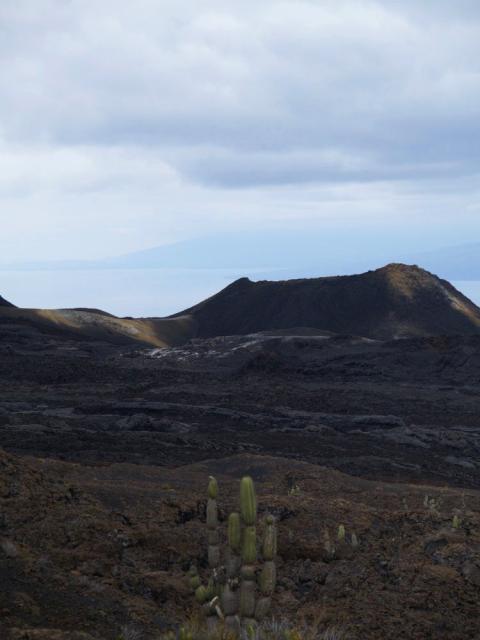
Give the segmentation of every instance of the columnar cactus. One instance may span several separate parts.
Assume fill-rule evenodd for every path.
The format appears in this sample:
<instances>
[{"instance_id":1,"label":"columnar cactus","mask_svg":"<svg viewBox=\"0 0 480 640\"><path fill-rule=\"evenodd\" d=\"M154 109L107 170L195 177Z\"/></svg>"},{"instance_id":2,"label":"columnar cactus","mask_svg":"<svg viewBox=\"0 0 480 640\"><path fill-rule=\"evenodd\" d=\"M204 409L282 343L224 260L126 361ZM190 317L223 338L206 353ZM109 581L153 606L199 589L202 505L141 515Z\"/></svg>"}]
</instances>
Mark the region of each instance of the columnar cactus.
<instances>
[{"instance_id":1,"label":"columnar cactus","mask_svg":"<svg viewBox=\"0 0 480 640\"><path fill-rule=\"evenodd\" d=\"M213 627L213 614L223 619L228 630L238 636L242 627L250 629L267 616L270 610L272 598L276 583L276 571L275 558L277 551L277 536L274 516L268 515L265 520L264 535L261 547L261 557L263 564L257 581L258 556L257 543L257 503L253 480L249 477L242 478L240 485L240 513L232 512L228 519L228 543L222 564L218 523L218 509L217 505L218 487L215 478L210 477L208 488L207 515L208 547L208 563L213 575L206 587L202 585L195 566L191 568L189 574L189 582L197 600L203 607L208 616L209 627Z\"/></svg>"},{"instance_id":2,"label":"columnar cactus","mask_svg":"<svg viewBox=\"0 0 480 640\"><path fill-rule=\"evenodd\" d=\"M210 477L208 488L207 516L208 538L208 561L210 568L215 569L220 565L220 553L218 525L218 512L217 503L218 487L217 482L214 477Z\"/></svg>"},{"instance_id":3,"label":"columnar cactus","mask_svg":"<svg viewBox=\"0 0 480 640\"><path fill-rule=\"evenodd\" d=\"M225 624L228 630L237 636L240 630L239 611L238 574L241 566L241 559L240 552L242 544L241 517L239 513L234 512L229 515L228 522L228 546L226 551L225 564L226 583L223 589L222 596L222 606L225 616Z\"/></svg>"}]
</instances>

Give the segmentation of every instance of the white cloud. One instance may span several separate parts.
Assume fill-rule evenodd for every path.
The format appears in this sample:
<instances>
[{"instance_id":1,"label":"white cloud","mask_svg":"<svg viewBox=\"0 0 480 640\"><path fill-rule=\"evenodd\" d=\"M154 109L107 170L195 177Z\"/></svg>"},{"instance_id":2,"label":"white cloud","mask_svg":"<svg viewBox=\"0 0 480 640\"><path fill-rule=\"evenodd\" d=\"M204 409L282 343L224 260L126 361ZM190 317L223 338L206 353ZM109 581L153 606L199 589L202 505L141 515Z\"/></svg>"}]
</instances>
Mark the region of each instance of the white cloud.
<instances>
[{"instance_id":1,"label":"white cloud","mask_svg":"<svg viewBox=\"0 0 480 640\"><path fill-rule=\"evenodd\" d=\"M4 145L0 145L0 195L12 195L25 196L33 193L48 192L59 194L71 192L80 193L105 190L111 188L122 190L129 187L146 188L179 181L176 173L159 155L155 150L131 147L59 146Z\"/></svg>"}]
</instances>

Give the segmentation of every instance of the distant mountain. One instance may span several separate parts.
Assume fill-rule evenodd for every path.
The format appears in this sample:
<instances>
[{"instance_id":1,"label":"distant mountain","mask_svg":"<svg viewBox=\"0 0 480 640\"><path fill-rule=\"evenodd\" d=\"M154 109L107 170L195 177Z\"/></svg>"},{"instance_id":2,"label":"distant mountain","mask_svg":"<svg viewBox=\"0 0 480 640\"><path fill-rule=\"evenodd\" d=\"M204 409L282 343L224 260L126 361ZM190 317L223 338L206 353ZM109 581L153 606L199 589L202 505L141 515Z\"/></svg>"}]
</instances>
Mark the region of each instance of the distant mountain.
<instances>
[{"instance_id":1,"label":"distant mountain","mask_svg":"<svg viewBox=\"0 0 480 640\"><path fill-rule=\"evenodd\" d=\"M0 269L29 270L128 269L152 269L156 268L189 269L237 269L246 274L262 273L269 277L284 273L286 277L306 277L313 274L330 275L341 273L354 273L390 261L396 256L394 238L381 236L376 243L369 233L359 231L340 235L332 230L318 231L295 231L276 230L232 233L222 233L185 240L101 260L86 260L42 261L4 265L0 265ZM375 250L367 249L375 245Z\"/></svg>"},{"instance_id":2,"label":"distant mountain","mask_svg":"<svg viewBox=\"0 0 480 640\"><path fill-rule=\"evenodd\" d=\"M0 307L14 307L14 305L6 300L1 296L0 297Z\"/></svg>"},{"instance_id":3,"label":"distant mountain","mask_svg":"<svg viewBox=\"0 0 480 640\"><path fill-rule=\"evenodd\" d=\"M401 336L455 334L480 334L480 309L449 283L416 266L390 264L385 267L358 275L279 281L265 281L253 282L247 278L242 278L203 302L172 317L191 317L198 328L196 333L200 338L221 335L246 334L258 331L299 327L312 327L332 332L358 335L380 339L388 339Z\"/></svg>"},{"instance_id":4,"label":"distant mountain","mask_svg":"<svg viewBox=\"0 0 480 640\"><path fill-rule=\"evenodd\" d=\"M315 275L354 274L384 264L393 262L421 264L430 271L450 280L480 280L480 243L466 244L426 251L422 246L423 238L380 232L375 235L368 229L355 229L341 233L330 229L320 231L289 231L283 230L228 233L222 233L180 241L122 255L98 260L82 260L44 261L0 264L0 270L87 270L110 269L236 269L249 276L267 278L306 278ZM432 236L430 246L435 245L435 240Z\"/></svg>"}]
</instances>

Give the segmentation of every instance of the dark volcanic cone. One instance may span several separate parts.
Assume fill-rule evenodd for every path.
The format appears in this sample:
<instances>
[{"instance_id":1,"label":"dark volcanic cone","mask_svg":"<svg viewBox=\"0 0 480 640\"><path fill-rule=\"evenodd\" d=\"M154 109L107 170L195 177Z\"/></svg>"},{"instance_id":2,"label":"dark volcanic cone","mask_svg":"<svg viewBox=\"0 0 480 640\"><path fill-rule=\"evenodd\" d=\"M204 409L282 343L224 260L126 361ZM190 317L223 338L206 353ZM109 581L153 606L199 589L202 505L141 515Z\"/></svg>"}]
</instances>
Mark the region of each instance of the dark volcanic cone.
<instances>
[{"instance_id":1,"label":"dark volcanic cone","mask_svg":"<svg viewBox=\"0 0 480 640\"><path fill-rule=\"evenodd\" d=\"M0 297L0 307L14 307L14 305L6 300L1 296Z\"/></svg>"},{"instance_id":2,"label":"dark volcanic cone","mask_svg":"<svg viewBox=\"0 0 480 640\"><path fill-rule=\"evenodd\" d=\"M246 334L264 330L312 327L337 333L360 335L377 339L389 339L402 336L451 334L468 335L480 333L480 309L448 282L416 266L391 264L382 268L358 275L279 281L265 281L253 282L246 278L239 279L217 294L177 316L189 315L196 321L198 337L210 337L220 335Z\"/></svg>"}]
</instances>

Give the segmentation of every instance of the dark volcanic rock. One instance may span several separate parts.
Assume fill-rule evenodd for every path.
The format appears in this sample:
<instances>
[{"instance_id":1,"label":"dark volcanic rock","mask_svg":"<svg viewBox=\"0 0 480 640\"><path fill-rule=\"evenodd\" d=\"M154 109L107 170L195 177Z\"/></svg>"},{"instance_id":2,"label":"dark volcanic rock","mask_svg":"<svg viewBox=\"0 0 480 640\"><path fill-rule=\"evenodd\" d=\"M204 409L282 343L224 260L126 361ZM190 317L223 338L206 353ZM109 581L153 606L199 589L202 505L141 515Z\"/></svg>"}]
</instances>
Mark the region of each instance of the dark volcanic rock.
<instances>
[{"instance_id":1,"label":"dark volcanic rock","mask_svg":"<svg viewBox=\"0 0 480 640\"><path fill-rule=\"evenodd\" d=\"M179 348L132 351L92 342L88 348L65 349L65 343L44 345L40 353L19 347L0 358L0 445L13 452L95 464L126 462L174 466L249 451L307 460L361 476L386 480L442 483L480 487L480 337L437 337L404 339L386 342L344 336L294 335L261 334L194 340ZM277 365L265 369L265 352Z\"/></svg>"},{"instance_id":2,"label":"dark volcanic rock","mask_svg":"<svg viewBox=\"0 0 480 640\"><path fill-rule=\"evenodd\" d=\"M0 297L0 307L14 307L14 305L5 299L1 296Z\"/></svg>"},{"instance_id":3,"label":"dark volcanic rock","mask_svg":"<svg viewBox=\"0 0 480 640\"><path fill-rule=\"evenodd\" d=\"M319 329L383 339L409 335L480 334L480 309L447 282L415 266L392 264L383 268L358 275L317 278L274 282L268 281L253 282L246 278L238 280L217 294L176 316L192 316L197 324L197 336L204 337L250 333L270 329L286 329L294 327L314 327Z\"/></svg>"}]
</instances>

